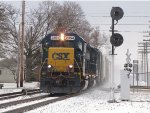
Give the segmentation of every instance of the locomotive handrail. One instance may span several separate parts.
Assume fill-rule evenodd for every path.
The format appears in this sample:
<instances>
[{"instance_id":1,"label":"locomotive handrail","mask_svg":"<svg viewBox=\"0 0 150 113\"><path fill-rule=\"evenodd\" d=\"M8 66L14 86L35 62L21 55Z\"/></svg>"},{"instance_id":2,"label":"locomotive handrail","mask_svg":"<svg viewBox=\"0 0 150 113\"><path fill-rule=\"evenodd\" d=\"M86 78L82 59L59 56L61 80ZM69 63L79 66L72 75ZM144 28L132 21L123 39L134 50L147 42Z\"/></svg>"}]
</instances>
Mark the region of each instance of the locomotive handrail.
<instances>
[{"instance_id":1,"label":"locomotive handrail","mask_svg":"<svg viewBox=\"0 0 150 113\"><path fill-rule=\"evenodd\" d=\"M48 58L45 58L44 63L43 61L42 65L40 69L40 73L43 66Z\"/></svg>"},{"instance_id":2,"label":"locomotive handrail","mask_svg":"<svg viewBox=\"0 0 150 113\"><path fill-rule=\"evenodd\" d=\"M81 72L80 65L79 67L78 63L75 58L74 58L77 65Z\"/></svg>"},{"instance_id":3,"label":"locomotive handrail","mask_svg":"<svg viewBox=\"0 0 150 113\"><path fill-rule=\"evenodd\" d=\"M74 59L78 67L80 72L81 72L80 65L79 67L78 63L74 57ZM81 75L80 78L81 80Z\"/></svg>"}]
</instances>

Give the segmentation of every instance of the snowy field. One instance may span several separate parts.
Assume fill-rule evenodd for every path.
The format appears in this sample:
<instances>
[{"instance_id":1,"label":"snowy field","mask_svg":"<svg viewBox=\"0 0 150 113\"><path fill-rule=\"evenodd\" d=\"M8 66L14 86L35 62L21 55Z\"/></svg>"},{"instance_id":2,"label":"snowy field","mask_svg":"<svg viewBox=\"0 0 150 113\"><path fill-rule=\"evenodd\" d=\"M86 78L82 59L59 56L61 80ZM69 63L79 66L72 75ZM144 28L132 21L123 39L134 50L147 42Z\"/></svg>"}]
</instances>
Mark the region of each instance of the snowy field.
<instances>
[{"instance_id":1,"label":"snowy field","mask_svg":"<svg viewBox=\"0 0 150 113\"><path fill-rule=\"evenodd\" d=\"M132 90L130 93L130 101L121 101L120 98L120 92L116 92L115 94L115 98L117 101L117 103L110 103L106 102L108 101L110 97L110 93L107 89L99 87L94 88L76 97L73 97L59 102L53 103L43 107L33 110L26 112L27 113L150 113L150 90L148 91L143 91L141 90L137 92L136 90L135 90L134 94ZM10 86L14 86L12 84L8 84L2 89L0 89L0 93L4 93L18 91L22 89L16 89L15 86L11 88ZM38 88L38 83L27 83L23 86L25 86L25 88Z\"/></svg>"}]
</instances>

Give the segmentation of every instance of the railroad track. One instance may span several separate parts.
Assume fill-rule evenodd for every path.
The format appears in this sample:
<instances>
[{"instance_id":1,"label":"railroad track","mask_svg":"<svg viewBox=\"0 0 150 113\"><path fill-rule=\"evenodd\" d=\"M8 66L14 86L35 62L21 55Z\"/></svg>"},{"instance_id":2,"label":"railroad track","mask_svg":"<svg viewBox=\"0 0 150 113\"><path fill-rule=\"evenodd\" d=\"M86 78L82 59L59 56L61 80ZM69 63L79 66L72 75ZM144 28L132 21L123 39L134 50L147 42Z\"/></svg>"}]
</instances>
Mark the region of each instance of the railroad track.
<instances>
[{"instance_id":1,"label":"railroad track","mask_svg":"<svg viewBox=\"0 0 150 113\"><path fill-rule=\"evenodd\" d=\"M39 93L43 92L39 89L35 89L31 90L25 90L18 92L11 93L1 94L0 96L0 100L10 99L13 98L24 95L30 95Z\"/></svg>"},{"instance_id":2,"label":"railroad track","mask_svg":"<svg viewBox=\"0 0 150 113\"><path fill-rule=\"evenodd\" d=\"M85 89L86 90L82 91L79 93L68 95L60 96L59 94L59 97L54 98L54 95L53 98L49 97L51 98L47 98L48 96L48 95L36 97L28 99L21 100L15 101L14 101L7 103L0 104L0 109L3 109L4 107L5 111L0 112L3 113L22 113L38 108L49 104L52 103L64 100L72 97L77 96L81 94L86 93L87 90ZM20 105L24 103L28 103L27 107L26 105L24 106L23 104L23 107L21 107L9 110L10 111L6 111L6 109L10 107L16 105ZM37 100L41 100L43 101L37 102L33 104L29 102L31 102ZM46 99L44 100L41 99Z\"/></svg>"},{"instance_id":3,"label":"railroad track","mask_svg":"<svg viewBox=\"0 0 150 113\"><path fill-rule=\"evenodd\" d=\"M15 105L24 103L37 100L42 99L48 97L48 95L41 95L43 96L39 96L31 98L20 100L8 102L0 104L0 109L4 108Z\"/></svg>"},{"instance_id":4,"label":"railroad track","mask_svg":"<svg viewBox=\"0 0 150 113\"><path fill-rule=\"evenodd\" d=\"M150 89L150 86L130 86L130 88L141 89Z\"/></svg>"},{"instance_id":5,"label":"railroad track","mask_svg":"<svg viewBox=\"0 0 150 113\"><path fill-rule=\"evenodd\" d=\"M52 103L59 101L64 100L68 98L73 97L78 95L80 94L73 94L71 95L67 95L59 97L54 98L52 99L44 100L41 102L40 102L33 104L23 107L18 108L11 110L3 112L1 113L21 113L25 112L38 108L49 104ZM23 103L31 101L33 101L41 99L46 98L46 94L45 96L37 97L29 99L18 101L20 102L16 101L15 104L19 104L23 102ZM10 105L14 105L13 102L9 103L11 104L7 103L5 104L1 105L3 104L0 105L2 108L7 106L8 108L9 106ZM10 104L9 105L6 105L6 104Z\"/></svg>"}]
</instances>

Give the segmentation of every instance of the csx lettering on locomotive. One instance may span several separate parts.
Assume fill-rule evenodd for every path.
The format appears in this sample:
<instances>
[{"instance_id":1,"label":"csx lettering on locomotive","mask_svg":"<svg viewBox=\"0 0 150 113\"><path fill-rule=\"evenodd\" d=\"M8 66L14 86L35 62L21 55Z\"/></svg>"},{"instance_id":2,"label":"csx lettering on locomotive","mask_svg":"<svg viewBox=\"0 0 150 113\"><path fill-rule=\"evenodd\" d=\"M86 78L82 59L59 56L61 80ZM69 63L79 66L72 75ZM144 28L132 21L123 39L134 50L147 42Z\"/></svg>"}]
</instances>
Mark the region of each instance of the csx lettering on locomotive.
<instances>
[{"instance_id":1,"label":"csx lettering on locomotive","mask_svg":"<svg viewBox=\"0 0 150 113\"><path fill-rule=\"evenodd\" d=\"M56 60L70 60L69 57L69 53L53 53L52 56L53 59Z\"/></svg>"}]
</instances>

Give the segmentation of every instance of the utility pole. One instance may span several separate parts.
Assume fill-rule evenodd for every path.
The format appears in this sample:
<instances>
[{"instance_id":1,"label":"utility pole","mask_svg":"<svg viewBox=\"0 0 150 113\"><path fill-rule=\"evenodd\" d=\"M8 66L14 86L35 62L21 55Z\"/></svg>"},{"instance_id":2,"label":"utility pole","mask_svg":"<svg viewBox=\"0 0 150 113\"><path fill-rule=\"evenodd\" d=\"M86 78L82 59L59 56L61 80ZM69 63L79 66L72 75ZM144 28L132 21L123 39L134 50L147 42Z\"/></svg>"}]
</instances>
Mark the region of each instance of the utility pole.
<instances>
[{"instance_id":1,"label":"utility pole","mask_svg":"<svg viewBox=\"0 0 150 113\"><path fill-rule=\"evenodd\" d=\"M147 68L146 67L147 71L147 79L146 77L147 81L147 86L149 86L149 76L148 67L149 69L148 62L148 55L149 51L147 50L150 48L148 48L150 44L150 39L147 40L145 39L142 41L145 41L145 48L146 52L145 53L146 59L145 60ZM149 33L148 35L143 35L143 37L150 37L150 33L150 31L146 31L146 33ZM149 20L149 22L150 22L150 21ZM150 26L149 27L150 29Z\"/></svg>"},{"instance_id":2,"label":"utility pole","mask_svg":"<svg viewBox=\"0 0 150 113\"><path fill-rule=\"evenodd\" d=\"M20 43L21 45L20 40L20 36L21 38L20 33L21 35L20 27L21 27L19 23L19 27L18 40L18 51L17 64L17 89L19 87L20 77L20 60L21 62L20 57L21 59L20 55L21 57L20 48Z\"/></svg>"},{"instance_id":3,"label":"utility pole","mask_svg":"<svg viewBox=\"0 0 150 113\"><path fill-rule=\"evenodd\" d=\"M150 47L148 41L150 41L150 40L144 40L146 39L142 40L147 42L138 43L138 44L142 44L142 47L141 45L137 47L141 47L144 49L138 49L139 51L138 52L142 54L142 63L143 67L142 71L143 73L143 77L141 78L145 79L146 84L147 82L147 87L149 84L149 80L148 82L149 77L148 66L149 68L148 63L148 53L150 53L150 48L147 47Z\"/></svg>"},{"instance_id":4,"label":"utility pole","mask_svg":"<svg viewBox=\"0 0 150 113\"><path fill-rule=\"evenodd\" d=\"M149 69L148 71L149 66L148 63L149 65L148 60L148 54L150 51L148 51L148 46L150 43L147 41L150 41L150 40L142 40L147 42L145 42L146 46L145 44L146 48L145 46L146 52L146 58L147 70L147 86L149 86L149 71L148 73Z\"/></svg>"},{"instance_id":5,"label":"utility pole","mask_svg":"<svg viewBox=\"0 0 150 113\"><path fill-rule=\"evenodd\" d=\"M20 42L21 40L20 44L20 48L21 52L20 61L21 68L20 73L20 87L23 87L24 73L24 24L25 10L25 1L23 0L22 3L22 19L21 26L22 24L21 33L21 38Z\"/></svg>"}]
</instances>

